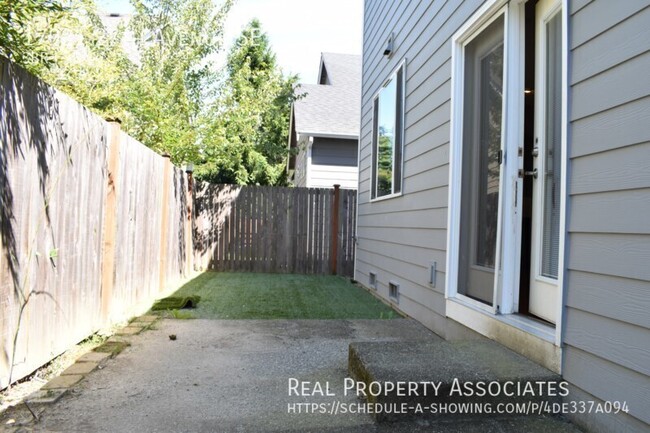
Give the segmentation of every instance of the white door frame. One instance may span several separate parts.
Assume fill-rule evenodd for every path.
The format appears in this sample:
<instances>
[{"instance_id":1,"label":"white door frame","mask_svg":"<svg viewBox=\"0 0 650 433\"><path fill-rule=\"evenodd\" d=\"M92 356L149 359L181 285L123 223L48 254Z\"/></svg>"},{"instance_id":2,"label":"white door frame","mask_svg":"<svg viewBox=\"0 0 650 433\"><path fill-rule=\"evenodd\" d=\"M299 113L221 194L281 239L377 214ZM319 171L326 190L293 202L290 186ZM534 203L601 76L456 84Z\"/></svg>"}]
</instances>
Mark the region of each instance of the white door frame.
<instances>
[{"instance_id":1,"label":"white door frame","mask_svg":"<svg viewBox=\"0 0 650 433\"><path fill-rule=\"evenodd\" d=\"M518 174L519 169L523 167L523 160L518 151L523 141L524 73L523 55L524 51L524 1L487 0L452 38L452 74L449 199L447 246L446 293L447 303L451 302L472 307L496 318L499 314L506 315L517 311L520 275L521 241L521 204L523 183ZM459 268L461 191L462 187L462 128L464 93L464 47L485 25L501 12L505 13L504 91L503 164L502 168L500 198L500 252L499 257L504 269L496 269L495 300L492 307L457 293L457 285ZM562 0L562 58L562 160L561 164L562 176L560 215L560 252L558 268L558 283L559 287L554 345L561 346L564 314L564 287L566 255L567 180L568 104L568 0ZM463 323L463 317L449 317ZM457 307L446 311L459 311ZM482 329L474 329L482 334Z\"/></svg>"}]
</instances>

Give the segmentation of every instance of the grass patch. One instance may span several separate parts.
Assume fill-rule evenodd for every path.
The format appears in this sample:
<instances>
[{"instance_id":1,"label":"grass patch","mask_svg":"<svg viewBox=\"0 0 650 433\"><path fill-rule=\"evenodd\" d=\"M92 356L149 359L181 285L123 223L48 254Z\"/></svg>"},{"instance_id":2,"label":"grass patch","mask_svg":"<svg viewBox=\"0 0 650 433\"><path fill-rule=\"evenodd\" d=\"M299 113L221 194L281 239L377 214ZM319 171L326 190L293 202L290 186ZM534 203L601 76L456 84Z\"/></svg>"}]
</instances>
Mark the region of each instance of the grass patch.
<instances>
[{"instance_id":1,"label":"grass patch","mask_svg":"<svg viewBox=\"0 0 650 433\"><path fill-rule=\"evenodd\" d=\"M181 287L173 296L200 296L201 300L197 308L191 310L195 318L216 319L385 319L400 318L399 314L364 290L352 284L345 278L334 276L324 276L280 274L226 273L206 272Z\"/></svg>"},{"instance_id":2,"label":"grass patch","mask_svg":"<svg viewBox=\"0 0 650 433\"><path fill-rule=\"evenodd\" d=\"M189 310L184 310L172 309L165 312L167 313L166 317L167 317L180 320L186 320L195 319L196 317L193 311Z\"/></svg>"},{"instance_id":3,"label":"grass patch","mask_svg":"<svg viewBox=\"0 0 650 433\"><path fill-rule=\"evenodd\" d=\"M108 341L95 348L94 351L104 353L110 353L112 358L116 356L123 351L126 347L130 346L130 343L123 341Z\"/></svg>"}]
</instances>

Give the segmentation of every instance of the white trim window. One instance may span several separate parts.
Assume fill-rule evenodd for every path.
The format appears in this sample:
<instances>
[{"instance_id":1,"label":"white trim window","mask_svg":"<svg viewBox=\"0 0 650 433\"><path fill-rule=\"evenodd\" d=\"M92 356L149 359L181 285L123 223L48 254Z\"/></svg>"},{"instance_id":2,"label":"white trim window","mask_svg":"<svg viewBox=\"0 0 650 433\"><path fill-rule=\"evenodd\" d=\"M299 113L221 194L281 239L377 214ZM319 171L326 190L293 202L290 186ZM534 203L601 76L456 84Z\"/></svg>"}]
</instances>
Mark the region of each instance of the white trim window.
<instances>
[{"instance_id":1,"label":"white trim window","mask_svg":"<svg viewBox=\"0 0 650 433\"><path fill-rule=\"evenodd\" d=\"M493 316L517 313L543 319L550 327L560 324L563 281L566 201L566 102L567 96L566 59L566 4L561 0L520 1L488 0L461 28L452 39L452 99L450 161L450 178L446 294L449 300ZM555 326L555 344L559 343L561 326ZM448 308L448 312L463 311L456 308ZM539 262L547 266L539 271ZM452 317L463 322L463 317Z\"/></svg>"},{"instance_id":2,"label":"white trim window","mask_svg":"<svg viewBox=\"0 0 650 433\"><path fill-rule=\"evenodd\" d=\"M383 84L373 100L372 168L372 179L371 196L372 200L388 198L400 194L402 190L402 175L404 91L404 63L402 63Z\"/></svg>"}]
</instances>

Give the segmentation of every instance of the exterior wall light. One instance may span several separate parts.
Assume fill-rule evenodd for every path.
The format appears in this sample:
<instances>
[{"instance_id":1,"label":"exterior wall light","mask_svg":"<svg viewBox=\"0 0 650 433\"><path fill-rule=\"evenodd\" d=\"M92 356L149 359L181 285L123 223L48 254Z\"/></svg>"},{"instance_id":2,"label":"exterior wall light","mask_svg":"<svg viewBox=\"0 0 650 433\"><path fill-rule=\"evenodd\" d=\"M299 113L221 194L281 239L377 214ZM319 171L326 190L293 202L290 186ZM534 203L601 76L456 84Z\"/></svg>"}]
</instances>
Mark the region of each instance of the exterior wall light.
<instances>
[{"instance_id":1,"label":"exterior wall light","mask_svg":"<svg viewBox=\"0 0 650 433\"><path fill-rule=\"evenodd\" d=\"M386 46L384 50L383 55L389 58L391 57L393 51L393 47L394 33L391 33L388 38L386 44Z\"/></svg>"}]
</instances>

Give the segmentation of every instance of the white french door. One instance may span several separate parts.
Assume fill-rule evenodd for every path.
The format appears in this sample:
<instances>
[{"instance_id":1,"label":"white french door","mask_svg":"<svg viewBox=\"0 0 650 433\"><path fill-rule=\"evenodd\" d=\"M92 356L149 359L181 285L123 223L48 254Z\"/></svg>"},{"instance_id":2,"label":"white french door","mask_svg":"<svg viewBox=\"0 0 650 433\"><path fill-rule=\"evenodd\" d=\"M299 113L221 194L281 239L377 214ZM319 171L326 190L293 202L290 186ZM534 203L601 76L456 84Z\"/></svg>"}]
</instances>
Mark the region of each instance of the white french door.
<instances>
[{"instance_id":1,"label":"white french door","mask_svg":"<svg viewBox=\"0 0 650 433\"><path fill-rule=\"evenodd\" d=\"M501 181L501 166L503 139L504 38L505 14L500 14L464 45L464 99L462 161L461 226L460 236L458 294L495 309L495 276L499 268L499 208Z\"/></svg>"},{"instance_id":2,"label":"white french door","mask_svg":"<svg viewBox=\"0 0 650 433\"><path fill-rule=\"evenodd\" d=\"M454 35L452 49L452 118L450 144L450 188L447 290L451 314L463 323L462 307L497 315L530 314L549 322L560 324L560 298L563 261L564 181L565 136L566 50L566 24L562 5L566 0L536 0L521 1L493 0L488 2Z\"/></svg>"},{"instance_id":3,"label":"white french door","mask_svg":"<svg viewBox=\"0 0 650 433\"><path fill-rule=\"evenodd\" d=\"M529 312L552 323L556 323L557 305L559 294L558 281L559 265L561 186L562 174L561 170L562 138L561 129L562 117L562 22L560 4L557 0L540 0L536 6L536 36L535 121L533 160L534 165L533 188L533 212L532 216L530 289Z\"/></svg>"}]
</instances>

